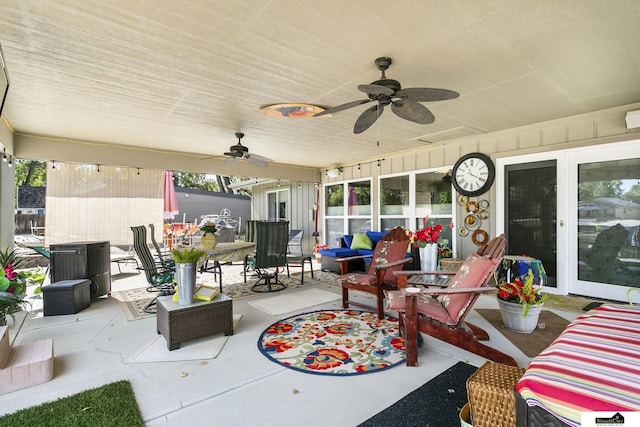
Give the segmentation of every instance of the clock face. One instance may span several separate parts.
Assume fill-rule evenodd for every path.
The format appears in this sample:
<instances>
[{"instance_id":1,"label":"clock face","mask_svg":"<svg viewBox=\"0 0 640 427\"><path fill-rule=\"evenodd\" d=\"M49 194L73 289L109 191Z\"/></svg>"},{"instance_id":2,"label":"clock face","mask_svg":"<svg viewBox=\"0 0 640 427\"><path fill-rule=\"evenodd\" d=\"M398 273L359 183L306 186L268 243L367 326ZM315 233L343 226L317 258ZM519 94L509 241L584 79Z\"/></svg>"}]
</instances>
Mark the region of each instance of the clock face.
<instances>
[{"instance_id":1,"label":"clock face","mask_svg":"<svg viewBox=\"0 0 640 427\"><path fill-rule=\"evenodd\" d=\"M470 153L459 159L454 166L452 174L453 184L457 191L463 195L472 196L477 196L486 192L492 185L495 175L495 171L493 163L489 157L481 153Z\"/></svg>"}]
</instances>

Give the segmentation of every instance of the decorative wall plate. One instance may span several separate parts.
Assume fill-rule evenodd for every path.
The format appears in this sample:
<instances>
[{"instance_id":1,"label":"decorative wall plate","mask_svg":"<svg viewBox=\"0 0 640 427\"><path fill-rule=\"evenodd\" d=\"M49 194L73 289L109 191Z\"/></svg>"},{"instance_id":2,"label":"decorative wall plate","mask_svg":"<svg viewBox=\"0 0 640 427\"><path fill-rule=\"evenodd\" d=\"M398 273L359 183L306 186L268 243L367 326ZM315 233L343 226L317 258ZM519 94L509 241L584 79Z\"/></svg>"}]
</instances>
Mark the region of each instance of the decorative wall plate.
<instances>
[{"instance_id":1,"label":"decorative wall plate","mask_svg":"<svg viewBox=\"0 0 640 427\"><path fill-rule=\"evenodd\" d=\"M466 205L469 200L469 197L465 195L459 195L457 199L459 205L464 206Z\"/></svg>"},{"instance_id":2,"label":"decorative wall plate","mask_svg":"<svg viewBox=\"0 0 640 427\"><path fill-rule=\"evenodd\" d=\"M469 234L469 230L467 228L463 227L462 226L459 230L459 235L464 237L468 235Z\"/></svg>"},{"instance_id":3,"label":"decorative wall plate","mask_svg":"<svg viewBox=\"0 0 640 427\"><path fill-rule=\"evenodd\" d=\"M489 218L489 211L485 209L481 209L477 214L477 215L480 219L485 220Z\"/></svg>"},{"instance_id":4,"label":"decorative wall plate","mask_svg":"<svg viewBox=\"0 0 640 427\"><path fill-rule=\"evenodd\" d=\"M479 206L478 202L473 201L469 201L466 205L466 211L470 213L474 213L478 212L479 208Z\"/></svg>"},{"instance_id":5,"label":"decorative wall plate","mask_svg":"<svg viewBox=\"0 0 640 427\"><path fill-rule=\"evenodd\" d=\"M477 246L481 246L487 243L488 239L488 235L486 231L482 230L476 230L472 235L472 239L473 243Z\"/></svg>"},{"instance_id":6,"label":"decorative wall plate","mask_svg":"<svg viewBox=\"0 0 640 427\"><path fill-rule=\"evenodd\" d=\"M487 209L489 206L489 201L485 199L483 199L479 201L479 204L480 208L485 209Z\"/></svg>"},{"instance_id":7,"label":"decorative wall plate","mask_svg":"<svg viewBox=\"0 0 640 427\"><path fill-rule=\"evenodd\" d=\"M474 230L479 228L481 225L482 221L475 215L474 214L470 214L465 217L464 223L466 228L470 230Z\"/></svg>"}]
</instances>

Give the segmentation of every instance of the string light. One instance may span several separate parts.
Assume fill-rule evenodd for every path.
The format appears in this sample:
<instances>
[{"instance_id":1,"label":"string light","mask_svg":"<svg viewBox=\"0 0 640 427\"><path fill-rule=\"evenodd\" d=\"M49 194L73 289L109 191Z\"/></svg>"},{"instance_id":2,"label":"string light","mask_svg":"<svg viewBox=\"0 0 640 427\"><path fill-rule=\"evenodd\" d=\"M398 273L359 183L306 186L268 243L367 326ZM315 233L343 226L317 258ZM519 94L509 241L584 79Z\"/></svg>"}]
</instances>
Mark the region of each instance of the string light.
<instances>
[{"instance_id":1,"label":"string light","mask_svg":"<svg viewBox=\"0 0 640 427\"><path fill-rule=\"evenodd\" d=\"M12 158L13 157L9 156L8 163L8 167L12 168L13 167Z\"/></svg>"},{"instance_id":2,"label":"string light","mask_svg":"<svg viewBox=\"0 0 640 427\"><path fill-rule=\"evenodd\" d=\"M140 173L140 168L137 168L137 174L139 177Z\"/></svg>"},{"instance_id":3,"label":"string light","mask_svg":"<svg viewBox=\"0 0 640 427\"><path fill-rule=\"evenodd\" d=\"M97 167L97 172L100 173L100 164L98 164Z\"/></svg>"},{"instance_id":4,"label":"string light","mask_svg":"<svg viewBox=\"0 0 640 427\"><path fill-rule=\"evenodd\" d=\"M361 170L361 166L360 162L357 166L357 171L360 171Z\"/></svg>"},{"instance_id":5,"label":"string light","mask_svg":"<svg viewBox=\"0 0 640 427\"><path fill-rule=\"evenodd\" d=\"M4 150L4 154L2 160L3 162L7 162L8 160L6 153L6 148L2 149Z\"/></svg>"},{"instance_id":6,"label":"string light","mask_svg":"<svg viewBox=\"0 0 640 427\"><path fill-rule=\"evenodd\" d=\"M56 169L55 161L52 161L52 169Z\"/></svg>"}]
</instances>

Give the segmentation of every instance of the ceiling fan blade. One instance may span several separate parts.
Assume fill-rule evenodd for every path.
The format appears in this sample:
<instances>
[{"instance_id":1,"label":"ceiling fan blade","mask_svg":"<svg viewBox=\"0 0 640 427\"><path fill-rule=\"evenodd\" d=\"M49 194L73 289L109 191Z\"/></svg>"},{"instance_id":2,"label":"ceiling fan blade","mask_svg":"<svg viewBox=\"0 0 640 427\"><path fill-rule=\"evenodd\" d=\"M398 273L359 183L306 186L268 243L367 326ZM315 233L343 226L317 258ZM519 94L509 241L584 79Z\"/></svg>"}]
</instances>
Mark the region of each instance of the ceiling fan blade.
<instances>
[{"instance_id":1,"label":"ceiling fan blade","mask_svg":"<svg viewBox=\"0 0 640 427\"><path fill-rule=\"evenodd\" d=\"M369 108L362 113L355 123L354 128L354 133L357 134L361 133L368 129L378 118L384 110L384 106L379 103Z\"/></svg>"},{"instance_id":2,"label":"ceiling fan blade","mask_svg":"<svg viewBox=\"0 0 640 427\"><path fill-rule=\"evenodd\" d=\"M421 124L429 124L434 122L435 118L431 112L423 105L417 102L406 100L399 100L392 103L391 108L396 115L404 119Z\"/></svg>"},{"instance_id":3,"label":"ceiling fan blade","mask_svg":"<svg viewBox=\"0 0 640 427\"><path fill-rule=\"evenodd\" d=\"M314 117L317 117L337 112L357 106L367 103L372 101L369 99L364 99L362 100L354 101L344 104L331 108L327 109L324 111L314 114Z\"/></svg>"},{"instance_id":4,"label":"ceiling fan blade","mask_svg":"<svg viewBox=\"0 0 640 427\"><path fill-rule=\"evenodd\" d=\"M385 86L373 84L362 84L357 86L359 90L369 95L384 95L391 96L394 94L394 90Z\"/></svg>"},{"instance_id":5,"label":"ceiling fan blade","mask_svg":"<svg viewBox=\"0 0 640 427\"><path fill-rule=\"evenodd\" d=\"M256 160L263 161L261 162L269 163L273 162L273 160L269 158L259 155L251 153L248 153L243 157L248 160L250 158Z\"/></svg>"},{"instance_id":6,"label":"ceiling fan blade","mask_svg":"<svg viewBox=\"0 0 640 427\"><path fill-rule=\"evenodd\" d=\"M223 161L223 165L227 166L232 164L236 162L237 160L237 158L235 157L229 157Z\"/></svg>"},{"instance_id":7,"label":"ceiling fan blade","mask_svg":"<svg viewBox=\"0 0 640 427\"><path fill-rule=\"evenodd\" d=\"M459 97L459 93L451 90L432 88L409 88L405 89L402 89L395 93L395 96L418 102L429 102L434 101L454 99Z\"/></svg>"},{"instance_id":8,"label":"ceiling fan blade","mask_svg":"<svg viewBox=\"0 0 640 427\"><path fill-rule=\"evenodd\" d=\"M266 167L268 163L258 158L256 158L257 156L249 154L244 157L245 160L249 163L255 166L260 167Z\"/></svg>"}]
</instances>

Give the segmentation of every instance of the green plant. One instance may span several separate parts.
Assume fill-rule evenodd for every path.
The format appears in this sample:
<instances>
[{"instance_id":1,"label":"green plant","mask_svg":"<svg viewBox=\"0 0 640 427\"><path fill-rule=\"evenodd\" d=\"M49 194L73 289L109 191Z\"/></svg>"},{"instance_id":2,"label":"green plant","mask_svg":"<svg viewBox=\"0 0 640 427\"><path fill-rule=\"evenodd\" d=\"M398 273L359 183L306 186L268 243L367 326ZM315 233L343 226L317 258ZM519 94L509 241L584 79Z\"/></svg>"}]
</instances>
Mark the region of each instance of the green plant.
<instances>
[{"instance_id":1,"label":"green plant","mask_svg":"<svg viewBox=\"0 0 640 427\"><path fill-rule=\"evenodd\" d=\"M195 248L183 248L179 249L173 249L171 252L173 258L176 263L187 263L196 262L205 255L205 251Z\"/></svg>"},{"instance_id":2,"label":"green plant","mask_svg":"<svg viewBox=\"0 0 640 427\"><path fill-rule=\"evenodd\" d=\"M11 250L8 246L3 250L0 250L0 325L6 324L6 317L18 311L22 310L27 303L24 299L26 291L27 279L30 275L23 271L18 271L18 269L26 264L26 260L18 255L15 250Z\"/></svg>"},{"instance_id":3,"label":"green plant","mask_svg":"<svg viewBox=\"0 0 640 427\"><path fill-rule=\"evenodd\" d=\"M211 222L207 222L201 226L200 229L203 233L204 234L209 233L213 234L217 231L217 227Z\"/></svg>"},{"instance_id":4,"label":"green plant","mask_svg":"<svg viewBox=\"0 0 640 427\"><path fill-rule=\"evenodd\" d=\"M530 268L524 282L517 279L512 283L506 283L498 285L498 299L505 301L523 305L523 310L522 317L526 317L526 316L531 305L539 305L549 299L556 299L553 295L540 293L540 288L533 285L534 276Z\"/></svg>"}]
</instances>

